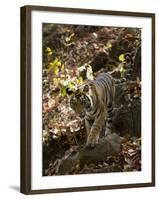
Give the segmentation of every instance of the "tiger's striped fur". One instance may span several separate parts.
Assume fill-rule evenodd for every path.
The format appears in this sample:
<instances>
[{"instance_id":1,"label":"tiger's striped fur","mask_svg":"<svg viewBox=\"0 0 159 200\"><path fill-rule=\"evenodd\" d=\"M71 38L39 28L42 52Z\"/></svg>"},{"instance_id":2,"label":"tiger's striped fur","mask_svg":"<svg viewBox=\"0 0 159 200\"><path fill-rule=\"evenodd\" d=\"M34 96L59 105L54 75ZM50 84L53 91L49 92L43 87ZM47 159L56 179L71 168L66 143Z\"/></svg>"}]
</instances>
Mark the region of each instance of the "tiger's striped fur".
<instances>
[{"instance_id":1,"label":"tiger's striped fur","mask_svg":"<svg viewBox=\"0 0 159 200\"><path fill-rule=\"evenodd\" d=\"M88 80L86 83L79 87L75 93L71 95L70 101L70 105L73 110L81 116L85 116L85 123L87 134L87 141L86 145L89 146L94 147L98 142L100 133L105 126L106 126L105 135L110 134L111 134L112 123L113 111L113 106L115 91L115 82L111 75L107 73L102 73L95 79L97 80Z\"/></svg>"}]
</instances>

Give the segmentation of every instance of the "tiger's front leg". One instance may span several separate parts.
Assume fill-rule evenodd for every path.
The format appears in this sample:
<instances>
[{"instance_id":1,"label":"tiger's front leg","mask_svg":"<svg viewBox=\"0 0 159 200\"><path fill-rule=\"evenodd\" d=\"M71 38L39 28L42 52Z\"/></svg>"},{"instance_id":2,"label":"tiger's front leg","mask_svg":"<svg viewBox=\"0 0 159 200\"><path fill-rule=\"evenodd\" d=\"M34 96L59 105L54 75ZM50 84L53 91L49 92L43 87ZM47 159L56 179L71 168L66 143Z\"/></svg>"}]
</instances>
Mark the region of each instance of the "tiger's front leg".
<instances>
[{"instance_id":1,"label":"tiger's front leg","mask_svg":"<svg viewBox=\"0 0 159 200\"><path fill-rule=\"evenodd\" d=\"M85 125L87 136L87 138L90 133L91 127L90 121L85 118Z\"/></svg>"},{"instance_id":2,"label":"tiger's front leg","mask_svg":"<svg viewBox=\"0 0 159 200\"><path fill-rule=\"evenodd\" d=\"M103 126L104 120L104 119L105 118L101 117L97 119L96 119L93 124L90 130L90 133L88 135L86 145L88 147L95 147L96 144L98 144L99 136Z\"/></svg>"}]
</instances>

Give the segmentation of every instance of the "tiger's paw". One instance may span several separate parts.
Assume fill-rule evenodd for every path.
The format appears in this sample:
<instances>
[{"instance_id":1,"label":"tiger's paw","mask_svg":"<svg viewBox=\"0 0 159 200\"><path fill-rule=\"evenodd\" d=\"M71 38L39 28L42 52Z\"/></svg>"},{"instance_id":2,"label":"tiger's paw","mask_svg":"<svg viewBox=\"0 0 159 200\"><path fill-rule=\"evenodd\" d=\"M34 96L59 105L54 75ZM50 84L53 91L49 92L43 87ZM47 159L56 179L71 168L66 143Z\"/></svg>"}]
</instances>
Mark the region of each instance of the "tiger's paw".
<instances>
[{"instance_id":1,"label":"tiger's paw","mask_svg":"<svg viewBox=\"0 0 159 200\"><path fill-rule=\"evenodd\" d=\"M86 146L90 148L94 148L98 143L99 137L98 135L90 134L87 139Z\"/></svg>"}]
</instances>

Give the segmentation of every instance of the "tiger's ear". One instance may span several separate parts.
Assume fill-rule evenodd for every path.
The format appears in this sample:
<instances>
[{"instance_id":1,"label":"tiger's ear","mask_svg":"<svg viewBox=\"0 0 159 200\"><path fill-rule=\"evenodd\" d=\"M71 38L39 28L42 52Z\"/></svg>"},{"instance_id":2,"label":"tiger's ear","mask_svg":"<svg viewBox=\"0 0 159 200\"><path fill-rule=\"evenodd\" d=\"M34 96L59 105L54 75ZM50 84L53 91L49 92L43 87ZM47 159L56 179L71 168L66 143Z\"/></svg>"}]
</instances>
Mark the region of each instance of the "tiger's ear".
<instances>
[{"instance_id":1,"label":"tiger's ear","mask_svg":"<svg viewBox=\"0 0 159 200\"><path fill-rule=\"evenodd\" d=\"M72 95L74 93L73 90L72 90L68 87L66 88L66 92L68 95Z\"/></svg>"},{"instance_id":2,"label":"tiger's ear","mask_svg":"<svg viewBox=\"0 0 159 200\"><path fill-rule=\"evenodd\" d=\"M89 90L89 86L87 85L85 85L83 89L83 92L88 92Z\"/></svg>"}]
</instances>

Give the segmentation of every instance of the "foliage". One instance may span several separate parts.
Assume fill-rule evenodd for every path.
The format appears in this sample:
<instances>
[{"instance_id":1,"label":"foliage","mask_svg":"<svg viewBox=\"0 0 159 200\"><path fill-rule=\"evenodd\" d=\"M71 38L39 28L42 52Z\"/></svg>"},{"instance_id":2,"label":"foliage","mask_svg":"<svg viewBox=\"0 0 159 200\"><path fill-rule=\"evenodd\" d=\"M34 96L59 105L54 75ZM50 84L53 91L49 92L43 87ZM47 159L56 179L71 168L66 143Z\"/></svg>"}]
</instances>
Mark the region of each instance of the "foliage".
<instances>
[{"instance_id":1,"label":"foliage","mask_svg":"<svg viewBox=\"0 0 159 200\"><path fill-rule=\"evenodd\" d=\"M125 60L125 57L124 56L126 55L122 54L119 56L119 61L122 62L126 61Z\"/></svg>"}]
</instances>

